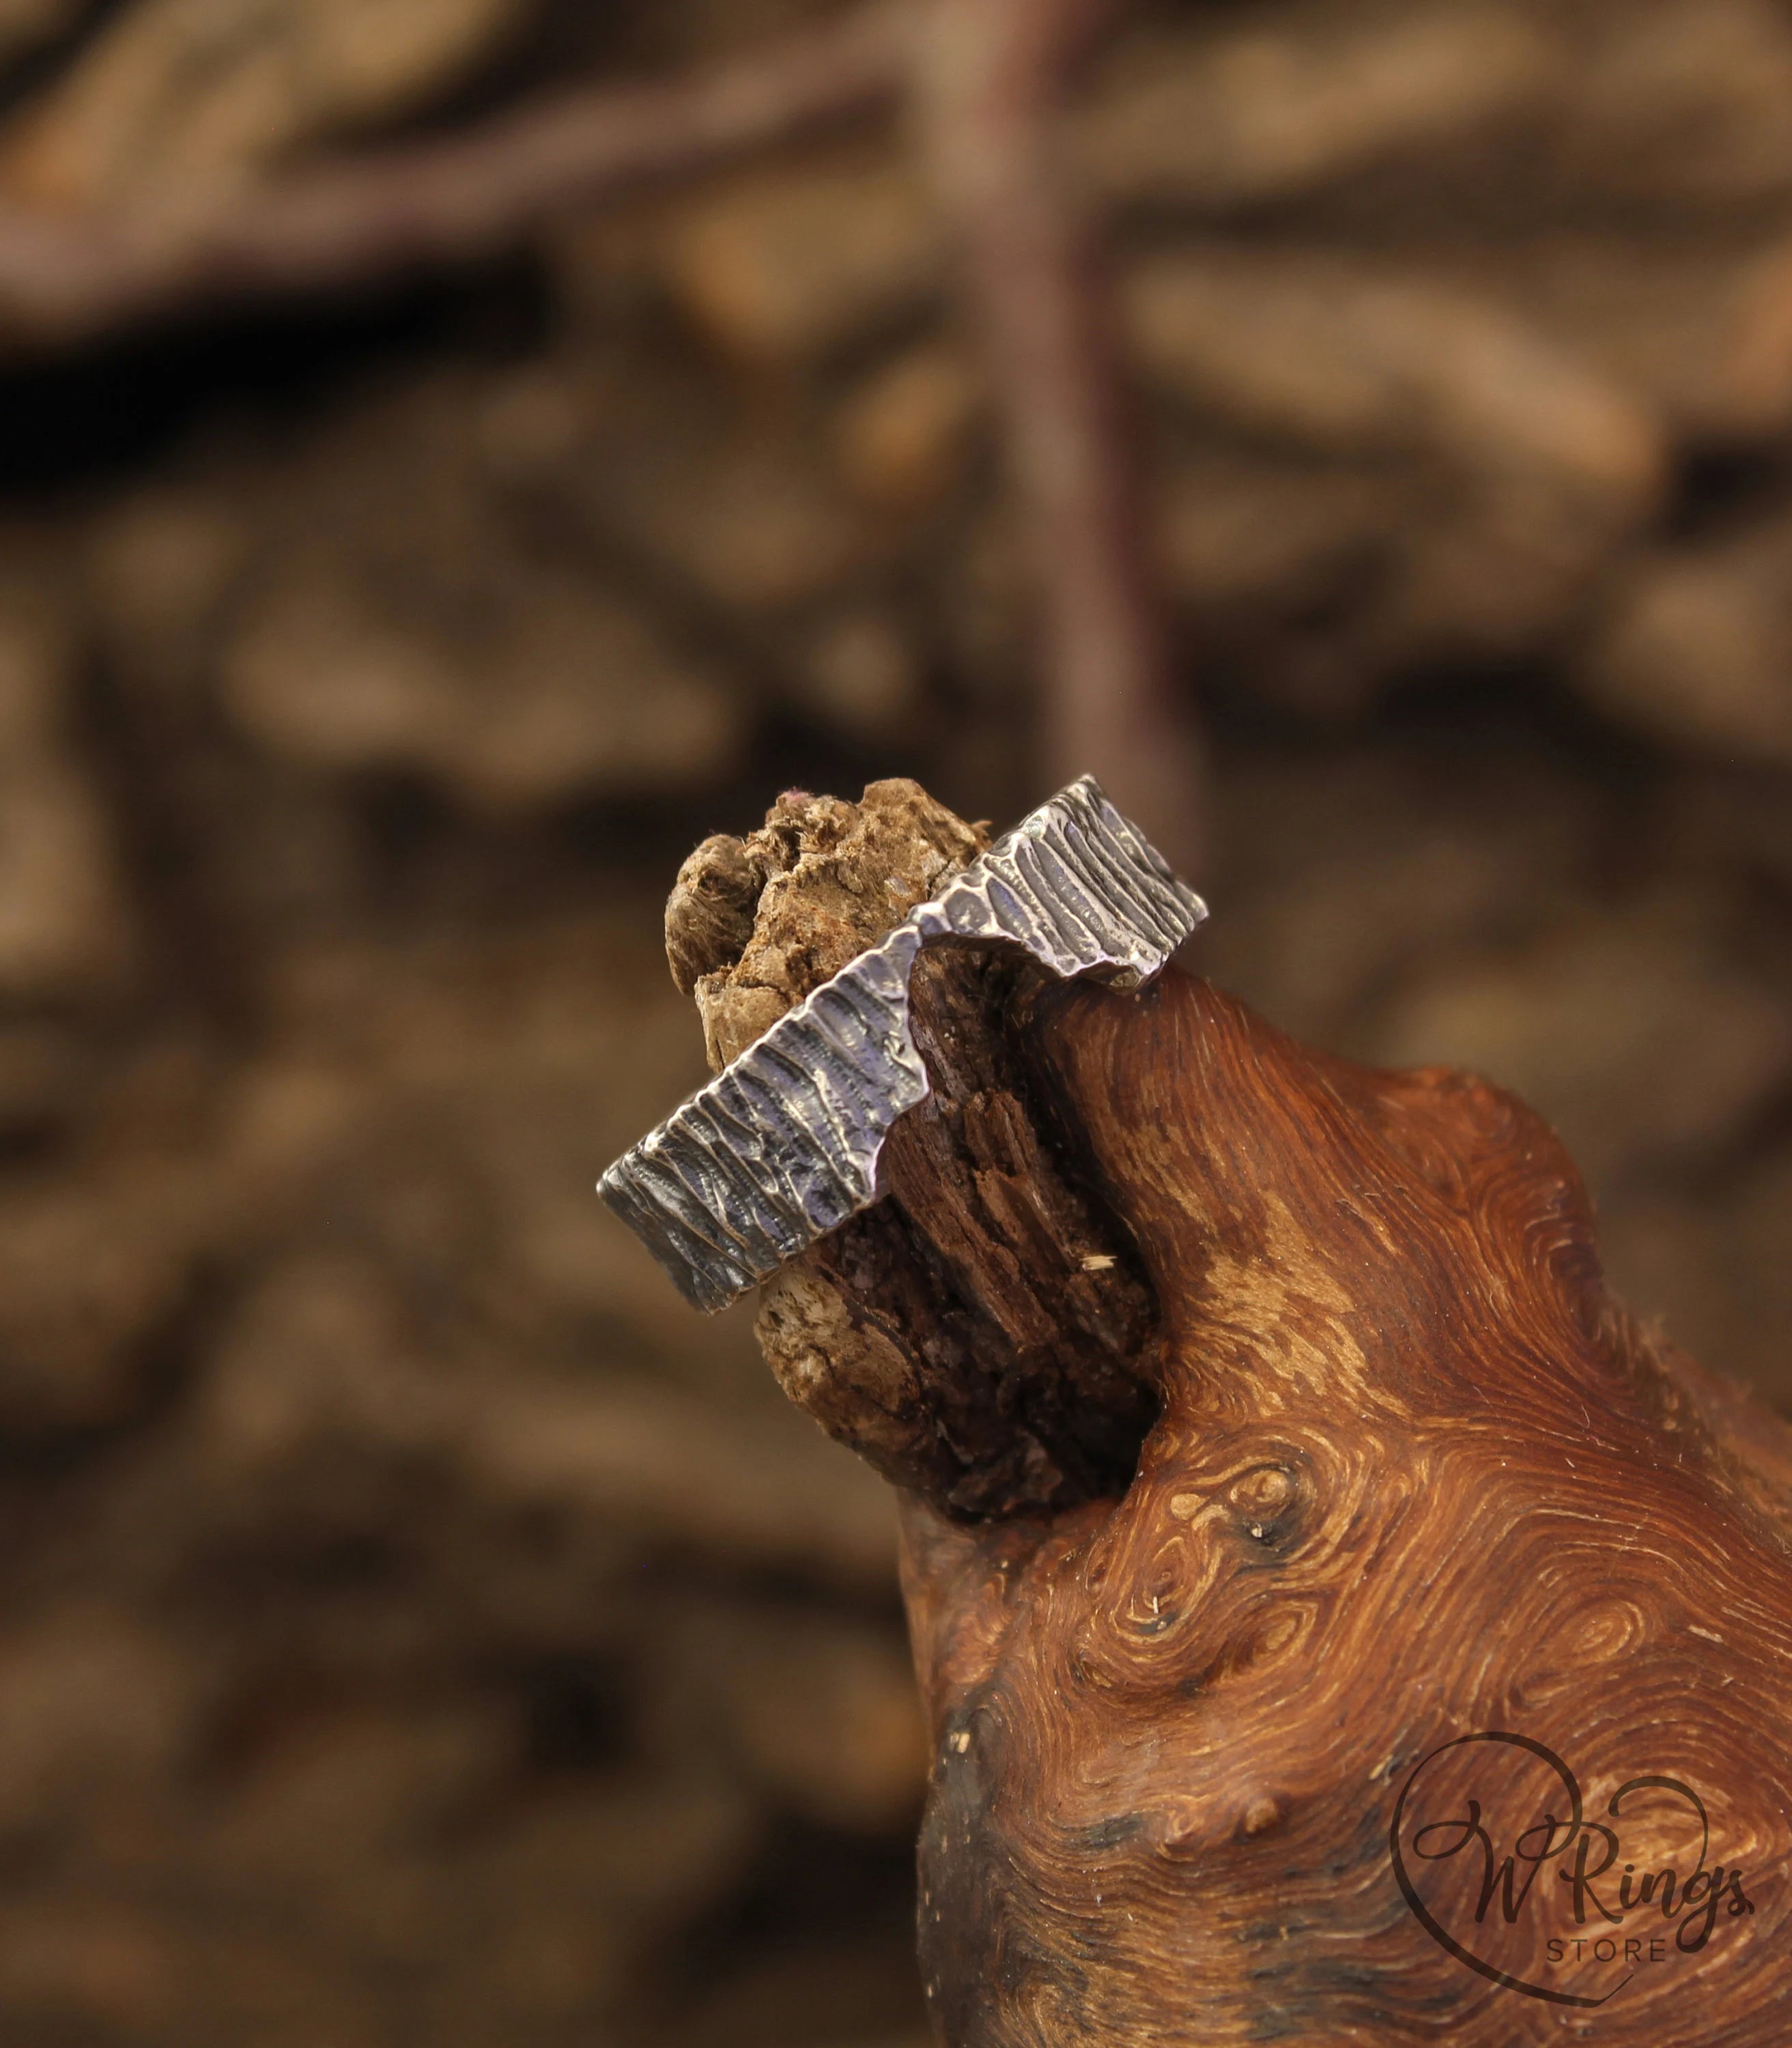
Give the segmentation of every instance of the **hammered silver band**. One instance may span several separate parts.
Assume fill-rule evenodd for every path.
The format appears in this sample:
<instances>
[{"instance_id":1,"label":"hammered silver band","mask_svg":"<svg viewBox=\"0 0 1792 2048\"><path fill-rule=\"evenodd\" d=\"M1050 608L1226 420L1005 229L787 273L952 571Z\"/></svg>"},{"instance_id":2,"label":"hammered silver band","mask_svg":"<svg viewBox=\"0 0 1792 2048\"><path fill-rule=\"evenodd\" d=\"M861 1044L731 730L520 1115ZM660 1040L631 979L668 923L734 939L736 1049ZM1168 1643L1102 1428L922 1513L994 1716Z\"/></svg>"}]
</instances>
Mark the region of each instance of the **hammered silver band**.
<instances>
[{"instance_id":1,"label":"hammered silver band","mask_svg":"<svg viewBox=\"0 0 1792 2048\"><path fill-rule=\"evenodd\" d=\"M688 1301L708 1312L721 1309L877 1198L877 1166L886 1135L898 1118L925 1099L931 1084L911 1033L909 987L913 962L923 946L941 939L1018 947L1060 979L1092 975L1119 987L1135 987L1158 971L1207 916L1205 906L1086 776L1034 811L871 948L858 956L770 1028L720 1075L607 1169L598 1185L603 1200L641 1238Z\"/></svg>"}]
</instances>

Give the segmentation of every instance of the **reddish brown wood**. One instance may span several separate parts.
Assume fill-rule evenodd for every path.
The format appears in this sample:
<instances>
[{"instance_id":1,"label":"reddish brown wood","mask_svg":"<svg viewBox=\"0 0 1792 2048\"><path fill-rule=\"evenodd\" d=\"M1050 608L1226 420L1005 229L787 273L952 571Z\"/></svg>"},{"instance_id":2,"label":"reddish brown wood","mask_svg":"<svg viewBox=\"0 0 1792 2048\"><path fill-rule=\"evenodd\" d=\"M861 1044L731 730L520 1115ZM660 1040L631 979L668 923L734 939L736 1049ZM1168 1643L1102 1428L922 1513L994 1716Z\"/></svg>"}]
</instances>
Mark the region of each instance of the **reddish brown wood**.
<instances>
[{"instance_id":1,"label":"reddish brown wood","mask_svg":"<svg viewBox=\"0 0 1792 2048\"><path fill-rule=\"evenodd\" d=\"M999 1089L1028 1123L1038 1154L1145 1292L1115 1371L1054 1393L1057 1438L1119 1427L1138 1384L1158 1402L1129 1479L1107 1499L1069 1486L1016 1508L999 1487L968 1517L966 1475L1002 1456L1000 1417L1025 1414L1034 1362L1069 1356L1061 1297L1029 1270L1022 1290L1058 1330L1013 1351L952 1491L925 1460L926 1422L953 1419L950 1325L913 1276L967 1225L953 1158L955 1079L929 1143L913 1142L895 1193L809 1265L840 1309L793 1390L851 1440L870 1400L856 1332L875 1323L888 1356L880 1461L903 1472L904 1584L936 1756L921 1852L922 1962L940 2040L954 2048L1083 2048L1083 2044L1614 2042L1776 2045L1792 2036L1792 1488L1788 1431L1739 1391L1652 1342L1605 1290L1587 1199L1570 1161L1540 1119L1495 1087L1449 1071L1378 1074L1300 1047L1218 991L1173 972L1139 995L1053 987L991 1003L969 980L939 987L934 1030L1006 1038ZM1606 1802L1627 1780L1667 1775L1694 1786L1709 1809L1712 1862L1742 1874L1702 1947L1686 1952L1656 1904L1605 1922L1620 1870L1594 1886L1581 1939L1665 1938L1606 2005L1566 2006L1488 1979L1434 1939L1402 1894L1389 1842L1402 1786L1439 1746L1485 1731L1515 1732L1559 1755L1639 1868L1696 1867L1671 1797L1646 1789L1608 1819ZM1546 1943L1577 1934L1557 1864L1542 1864L1537 1910L1448 1925L1510 1980L1581 1995L1612 1988L1614 1970L1554 1967ZM1480 1747L1433 1768L1433 1814L1540 1797L1503 1763L1534 1760Z\"/></svg>"},{"instance_id":2,"label":"reddish brown wood","mask_svg":"<svg viewBox=\"0 0 1792 2048\"><path fill-rule=\"evenodd\" d=\"M1299 1049L1215 991L1174 975L1138 999L1079 991L1053 1004L1040 1050L1088 1137L1103 1190L1131 1227L1163 1314L1153 1371L1165 1404L1124 1499L1047 1524L958 1529L911 1495L906 1508L908 1599L938 1756L923 1848L923 1957L944 2038L954 2043L1599 2038L1690 2042L1784 2041L1792 1573L1786 1540L1784 1432L1737 1394L1658 1356L1602 1287L1587 1204L1570 1162L1538 1119L1497 1090L1452 1073L1375 1076ZM1668 1771L1697 1784L1728 1857L1750 1872L1755 1914L1717 1930L1707 1957L1672 1957L1596 2012L1564 2010L1480 1979L1426 1934L1393 1883L1387 1837L1396 1787L1418 1759L1464 1732L1519 1729L1566 1757L1588 1787ZM1488 1947L1515 1973L1550 1979L1532 1943L1503 1935Z\"/></svg>"}]
</instances>

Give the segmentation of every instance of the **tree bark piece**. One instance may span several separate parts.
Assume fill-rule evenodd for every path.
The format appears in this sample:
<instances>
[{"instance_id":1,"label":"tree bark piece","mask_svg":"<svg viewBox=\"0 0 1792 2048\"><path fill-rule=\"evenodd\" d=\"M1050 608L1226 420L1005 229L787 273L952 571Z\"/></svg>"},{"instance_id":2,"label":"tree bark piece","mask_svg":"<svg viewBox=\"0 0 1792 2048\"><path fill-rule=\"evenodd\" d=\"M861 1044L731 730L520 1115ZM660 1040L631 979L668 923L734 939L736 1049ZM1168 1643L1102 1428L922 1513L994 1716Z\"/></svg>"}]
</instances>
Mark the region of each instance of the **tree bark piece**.
<instances>
[{"instance_id":1,"label":"tree bark piece","mask_svg":"<svg viewBox=\"0 0 1792 2048\"><path fill-rule=\"evenodd\" d=\"M1078 2048L1102 2043L1556 2042L1566 2011L1578 2038L1775 2045L1782 2040L1792 1833L1792 1432L1643 1332L1606 1291L1579 1176L1542 1121L1498 1088L1445 1069L1379 1074L1301 1048L1215 991L1173 970L1138 993L1052 983L968 952L927 963L925 1047L936 1095L891 1134L890 1195L792 1268L769 1295L761 1332L784 1384L829 1427L904 1483L905 1592L935 1756L921 1855L922 1963L939 2038L952 2048ZM1607 1804L1627 1781L1670 1776L1697 1788L1712 1829L1705 1861L1734 1875L1704 1949L1678 1943L1687 1922L1594 1886L1595 1907L1542 1865L1536 1911L1459 1927L1502 1973L1495 1981L1437 1940L1401 1892L1391 1855L1416 1770L1464 1736L1512 1730L1569 1762L1593 1821L1643 1868L1693 1872L1697 1846L1646 1786L1619 1814ZM1662 1967L1623 1976L1590 1945L1604 1933L1666 1940ZM762 897L753 944L776 938Z\"/></svg>"},{"instance_id":2,"label":"tree bark piece","mask_svg":"<svg viewBox=\"0 0 1792 2048\"><path fill-rule=\"evenodd\" d=\"M913 1034L933 1092L891 1129L879 1165L883 1199L785 1270L763 1300L758 1331L781 1384L832 1433L903 1484L923 1489L952 1513L983 1515L1063 1504L1123 1485L1153 1407L1135 1364L1151 1313L1129 1251L1082 1186L1073 1152L1051 1127L1018 1049L1026 1034L1016 1026L1051 980L1030 961L979 948L950 947L921 956L910 981ZM879 939L984 848L987 829L964 824L909 782L872 783L859 805L789 793L745 841L714 837L686 862L667 910L668 944L676 978L696 996L712 1067L723 1067L804 996Z\"/></svg>"}]
</instances>

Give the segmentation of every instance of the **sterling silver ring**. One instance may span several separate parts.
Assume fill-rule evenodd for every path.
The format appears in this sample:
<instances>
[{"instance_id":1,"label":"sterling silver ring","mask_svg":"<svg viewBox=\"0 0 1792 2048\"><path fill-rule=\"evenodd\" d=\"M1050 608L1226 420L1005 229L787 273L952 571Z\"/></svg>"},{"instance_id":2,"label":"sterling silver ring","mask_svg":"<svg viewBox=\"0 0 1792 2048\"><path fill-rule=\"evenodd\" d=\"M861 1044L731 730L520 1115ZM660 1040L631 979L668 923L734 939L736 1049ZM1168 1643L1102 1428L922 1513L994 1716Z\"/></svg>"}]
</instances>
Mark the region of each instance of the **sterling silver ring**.
<instances>
[{"instance_id":1,"label":"sterling silver ring","mask_svg":"<svg viewBox=\"0 0 1792 2048\"><path fill-rule=\"evenodd\" d=\"M954 877L941 892L780 1018L723 1072L607 1169L598 1185L604 1202L638 1234L688 1301L707 1312L722 1309L878 1198L878 1162L889 1129L931 1092L910 1022L910 978L921 948L942 940L1018 948L1060 979L1091 976L1119 988L1135 988L1156 974L1208 915L1204 904L1086 775L1047 801Z\"/></svg>"}]
</instances>

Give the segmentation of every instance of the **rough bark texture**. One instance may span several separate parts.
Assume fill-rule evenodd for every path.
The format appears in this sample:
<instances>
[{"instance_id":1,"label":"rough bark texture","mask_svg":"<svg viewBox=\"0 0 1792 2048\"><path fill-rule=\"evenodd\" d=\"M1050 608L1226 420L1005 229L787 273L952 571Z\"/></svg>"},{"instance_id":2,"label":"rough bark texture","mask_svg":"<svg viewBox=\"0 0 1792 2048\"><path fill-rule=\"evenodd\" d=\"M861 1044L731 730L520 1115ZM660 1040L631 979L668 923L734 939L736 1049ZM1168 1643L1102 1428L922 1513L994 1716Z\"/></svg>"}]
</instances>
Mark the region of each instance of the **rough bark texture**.
<instances>
[{"instance_id":1,"label":"rough bark texture","mask_svg":"<svg viewBox=\"0 0 1792 2048\"><path fill-rule=\"evenodd\" d=\"M764 827L742 841L716 834L698 848L683 866L666 908L667 952L676 983L697 1000L711 1068L719 1072L797 1002L931 897L942 877L967 863L987 842L987 828L966 824L910 781L892 780L869 785L859 805L790 790L770 809Z\"/></svg>"},{"instance_id":2,"label":"rough bark texture","mask_svg":"<svg viewBox=\"0 0 1792 2048\"><path fill-rule=\"evenodd\" d=\"M1581 1181L1548 1127L1510 1095L1452 1070L1380 1073L1304 1049L1217 991L1173 971L1140 995L1014 984L956 961L929 983L927 1054L941 1085L929 1135L906 1132L890 1198L821 1248L774 1295L765 1324L785 1383L832 1429L904 1477L905 1592L936 1758L921 1847L923 1968L939 2038L953 2048L1071 2048L1071 2044L1610 2040L1771 2044L1785 2039L1792 1767L1792 1470L1785 1426L1643 1332L1606 1291ZM1656 1905L1619 1914L1612 1882L1596 1884L1578 1926L1546 1861L1537 1910L1456 1927L1507 1978L1610 2003L1561 2003L1491 1980L1433 1939L1400 1893L1389 1852L1402 1786L1432 1752L1467 1734L1506 1730L1571 1760L1592 1821L1626 1781L1668 1775L1697 1786L1710 1820L1707 1864L1741 1874L1704 1945L1687 1950ZM1007 1141L1006 1214L1031 1182L1039 1215L1074 1185L1075 1222L1005 1243L1038 1325L1015 1330L999 1395L952 1435L984 1354L942 1348L933 1259L958 1241L972 1101L1015 1104L1026 1135ZM1054 1259L1097 1218L1127 1304L1100 1369L1074 1370L1076 1297L1051 1279ZM1658 1787L1608 1824L1639 1868L1694 1868L1694 1849ZM1046 1389L1057 1426L1030 1438L1083 1484L1028 1491L999 1433ZM1092 1481L1138 1433L1140 1387L1156 1407L1136 1463L1102 1499ZM952 1484L918 1447L923 1415L952 1443ZM951 1275L993 1271L983 1244ZM1592 1942L1615 1934L1618 1962L1595 1960ZM1463 1775L1453 1813L1488 1783ZM1623 1936L1643 1937L1626 1983Z\"/></svg>"},{"instance_id":3,"label":"rough bark texture","mask_svg":"<svg viewBox=\"0 0 1792 2048\"><path fill-rule=\"evenodd\" d=\"M916 1037L933 1079L933 1094L891 1132L882 1162L886 1198L789 1268L766 1294L758 1325L762 1344L784 1388L829 1430L900 1483L921 1489L954 1513L977 1515L1070 1504L1123 1486L1154 1404L1138 1367L1151 1310L1130 1245L1081 1179L1073 1140L1057 1132L1027 1062L1026 1020L1041 988L1029 964L975 948L924 954L913 982ZM726 1064L797 1000L879 938L987 843L910 782L872 783L859 805L788 794L748 840L711 839L685 864L667 909L674 976L696 995L712 1066ZM743 938L744 901L757 884L756 922Z\"/></svg>"}]
</instances>

